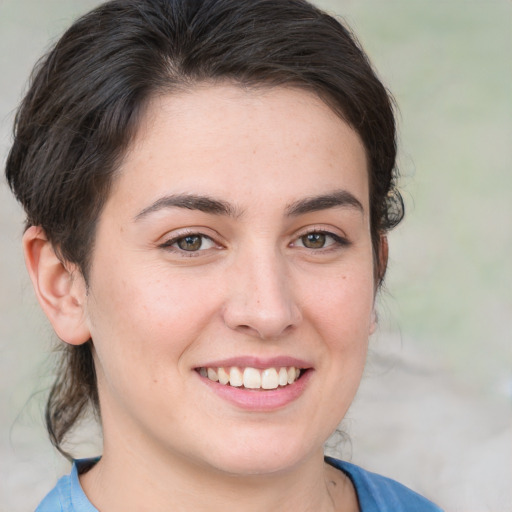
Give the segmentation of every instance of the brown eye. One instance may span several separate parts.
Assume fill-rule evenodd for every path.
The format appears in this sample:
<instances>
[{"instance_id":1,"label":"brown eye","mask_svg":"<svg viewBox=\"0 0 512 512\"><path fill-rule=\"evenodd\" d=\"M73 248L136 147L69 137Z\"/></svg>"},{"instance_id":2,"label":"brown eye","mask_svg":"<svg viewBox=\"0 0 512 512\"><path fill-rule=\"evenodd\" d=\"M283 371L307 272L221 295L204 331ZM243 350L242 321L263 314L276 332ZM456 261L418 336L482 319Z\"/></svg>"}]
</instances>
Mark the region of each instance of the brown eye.
<instances>
[{"instance_id":1,"label":"brown eye","mask_svg":"<svg viewBox=\"0 0 512 512\"><path fill-rule=\"evenodd\" d=\"M202 237L198 235L190 235L179 239L176 244L179 248L185 251L196 251L200 249L202 245Z\"/></svg>"},{"instance_id":2,"label":"brown eye","mask_svg":"<svg viewBox=\"0 0 512 512\"><path fill-rule=\"evenodd\" d=\"M187 256L199 255L208 250L218 247L212 239L206 235L199 233L192 233L188 234L185 234L181 236L177 236L166 241L160 245L161 248L182 256L189 255Z\"/></svg>"},{"instance_id":3,"label":"brown eye","mask_svg":"<svg viewBox=\"0 0 512 512\"><path fill-rule=\"evenodd\" d=\"M297 247L301 247L312 250L332 249L346 247L350 246L352 244L347 239L330 232L325 231L312 231L299 237L292 245Z\"/></svg>"},{"instance_id":4,"label":"brown eye","mask_svg":"<svg viewBox=\"0 0 512 512\"><path fill-rule=\"evenodd\" d=\"M325 247L326 242L326 238L327 238L325 233L310 233L300 238L304 247L311 249L319 249Z\"/></svg>"}]
</instances>

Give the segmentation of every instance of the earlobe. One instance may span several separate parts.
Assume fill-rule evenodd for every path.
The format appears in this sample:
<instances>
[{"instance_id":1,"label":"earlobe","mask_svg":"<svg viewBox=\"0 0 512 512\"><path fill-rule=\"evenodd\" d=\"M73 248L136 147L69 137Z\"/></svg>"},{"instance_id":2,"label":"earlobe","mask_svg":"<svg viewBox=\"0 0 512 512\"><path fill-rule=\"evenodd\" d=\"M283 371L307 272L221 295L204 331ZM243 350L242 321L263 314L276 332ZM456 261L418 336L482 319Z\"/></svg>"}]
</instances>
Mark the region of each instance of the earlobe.
<instances>
[{"instance_id":1,"label":"earlobe","mask_svg":"<svg viewBox=\"0 0 512 512\"><path fill-rule=\"evenodd\" d=\"M86 321L84 307L86 295L86 287L83 278L79 272L74 273L59 259L52 245L48 240L43 229L37 226L30 226L23 236L23 246L26 265L38 300L42 308L52 325L58 337L65 342L74 345L78 345L84 343L90 339L90 333Z\"/></svg>"},{"instance_id":2,"label":"earlobe","mask_svg":"<svg viewBox=\"0 0 512 512\"><path fill-rule=\"evenodd\" d=\"M389 251L388 239L386 235L382 234L380 237L379 257L378 266L379 285L383 281L386 271L388 263Z\"/></svg>"}]
</instances>

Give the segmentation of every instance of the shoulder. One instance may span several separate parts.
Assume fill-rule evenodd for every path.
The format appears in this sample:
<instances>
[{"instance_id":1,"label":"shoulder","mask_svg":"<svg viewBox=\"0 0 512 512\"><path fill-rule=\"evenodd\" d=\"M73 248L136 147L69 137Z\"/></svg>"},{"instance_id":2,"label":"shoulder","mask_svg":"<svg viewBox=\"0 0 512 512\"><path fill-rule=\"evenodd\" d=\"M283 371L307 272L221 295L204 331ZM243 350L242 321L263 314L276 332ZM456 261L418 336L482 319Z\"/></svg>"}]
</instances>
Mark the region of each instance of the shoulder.
<instances>
[{"instance_id":1,"label":"shoulder","mask_svg":"<svg viewBox=\"0 0 512 512\"><path fill-rule=\"evenodd\" d=\"M393 480L365 470L353 464L328 457L326 457L326 462L342 471L349 477L353 484L357 494L361 510L361 512L410 512L412 509L416 512L442 512L442 510L430 501L401 484Z\"/></svg>"},{"instance_id":2,"label":"shoulder","mask_svg":"<svg viewBox=\"0 0 512 512\"><path fill-rule=\"evenodd\" d=\"M61 478L56 485L38 506L35 512L65 512L69 510L69 508L64 508L65 504L65 497L71 495L70 490L70 475Z\"/></svg>"},{"instance_id":3,"label":"shoulder","mask_svg":"<svg viewBox=\"0 0 512 512\"><path fill-rule=\"evenodd\" d=\"M80 485L78 474L80 467L93 464L96 460L82 460L74 463L70 474L60 478L56 485L38 506L35 512L98 512L96 508L91 504L85 495Z\"/></svg>"}]
</instances>

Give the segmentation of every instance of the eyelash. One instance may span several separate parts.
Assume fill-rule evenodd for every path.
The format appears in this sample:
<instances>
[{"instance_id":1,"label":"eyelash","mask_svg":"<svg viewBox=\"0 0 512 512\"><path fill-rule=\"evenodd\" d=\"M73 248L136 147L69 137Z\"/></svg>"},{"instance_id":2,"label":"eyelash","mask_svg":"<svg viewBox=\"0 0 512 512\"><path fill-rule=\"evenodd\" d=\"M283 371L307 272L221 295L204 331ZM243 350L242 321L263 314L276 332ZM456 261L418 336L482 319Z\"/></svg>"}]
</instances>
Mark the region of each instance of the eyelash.
<instances>
[{"instance_id":1,"label":"eyelash","mask_svg":"<svg viewBox=\"0 0 512 512\"><path fill-rule=\"evenodd\" d=\"M204 245L205 241L211 242L212 246L220 247L211 237L204 234L196 232L190 232L180 233L179 235L172 238L166 241L159 245L159 247L168 251L176 253L183 257L196 257L207 251L210 247L201 250L201 247ZM183 249L179 247L172 247L181 241L187 238L196 238L196 237L200 239L200 245L197 250L189 250Z\"/></svg>"},{"instance_id":2,"label":"eyelash","mask_svg":"<svg viewBox=\"0 0 512 512\"><path fill-rule=\"evenodd\" d=\"M324 252L334 250L338 248L351 246L351 242L346 238L325 230L319 229L312 229L295 238L290 246L295 246L315 252ZM176 253L183 257L195 257L199 256L210 248L200 250L205 240L209 241L215 246L220 247L212 238L200 232L191 231L189 232L181 233L159 245L160 248ZM296 245L298 241L303 239L313 234L316 235L323 235L328 238L332 239L332 243L326 246L317 248L310 248ZM189 237L197 237L201 239L201 244L197 250L188 250L172 246Z\"/></svg>"},{"instance_id":3,"label":"eyelash","mask_svg":"<svg viewBox=\"0 0 512 512\"><path fill-rule=\"evenodd\" d=\"M298 240L301 240L312 234L319 235L324 235L332 239L333 243L323 247L314 249L303 246L299 247L316 252L333 250L344 247L348 247L352 244L348 239L344 237L322 229L315 229L313 228L304 233L297 237L293 243L291 244L292 246L296 244Z\"/></svg>"}]
</instances>

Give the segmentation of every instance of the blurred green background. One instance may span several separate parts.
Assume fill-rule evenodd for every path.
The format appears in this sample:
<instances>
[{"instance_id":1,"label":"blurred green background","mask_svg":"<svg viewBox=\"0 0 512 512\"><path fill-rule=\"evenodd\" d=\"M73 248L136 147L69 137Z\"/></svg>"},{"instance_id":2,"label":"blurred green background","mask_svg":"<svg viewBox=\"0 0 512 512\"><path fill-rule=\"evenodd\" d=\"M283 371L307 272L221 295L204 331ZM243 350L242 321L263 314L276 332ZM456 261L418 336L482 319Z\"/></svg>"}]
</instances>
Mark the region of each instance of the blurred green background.
<instances>
[{"instance_id":1,"label":"blurred green background","mask_svg":"<svg viewBox=\"0 0 512 512\"><path fill-rule=\"evenodd\" d=\"M353 441L332 448L355 462L405 482L451 511L512 511L512 336L510 332L512 305L512 2L508 0L320 0L316 4L343 17L356 34L397 101L399 113L401 187L407 210L405 221L390 235L390 264L386 287L379 300L380 330L372 340L367 373L355 403L342 427ZM0 512L16 512L33 508L67 466L51 449L43 431L41 410L52 364L53 336L37 306L25 272L20 248L23 216L3 180L0 186L0 406ZM92 0L0 0L0 153L3 162L9 147L13 116L33 64L77 15L100 3ZM90 444L77 442L79 454L95 454Z\"/></svg>"},{"instance_id":2,"label":"blurred green background","mask_svg":"<svg viewBox=\"0 0 512 512\"><path fill-rule=\"evenodd\" d=\"M508 324L512 319L512 7L511 1L488 1L374 0L322 4L344 13L397 100L401 112L400 137L402 183L407 207L407 219L391 241L391 266L389 288L395 299L393 315L405 333L432 348L453 369L479 386L489 389L510 379L512 364L512 338Z\"/></svg>"}]
</instances>

